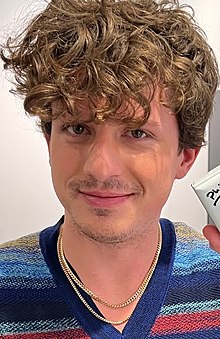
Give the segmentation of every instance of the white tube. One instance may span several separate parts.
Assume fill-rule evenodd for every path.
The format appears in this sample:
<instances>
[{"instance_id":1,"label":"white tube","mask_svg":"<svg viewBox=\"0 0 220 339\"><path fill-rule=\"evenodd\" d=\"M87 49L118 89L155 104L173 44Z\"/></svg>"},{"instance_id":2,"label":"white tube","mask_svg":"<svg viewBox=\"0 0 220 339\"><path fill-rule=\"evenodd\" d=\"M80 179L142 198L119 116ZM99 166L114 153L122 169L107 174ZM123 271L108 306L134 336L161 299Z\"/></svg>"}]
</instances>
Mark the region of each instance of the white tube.
<instances>
[{"instance_id":1,"label":"white tube","mask_svg":"<svg viewBox=\"0 0 220 339\"><path fill-rule=\"evenodd\" d=\"M204 176L192 184L192 186L197 195L213 221L220 231L220 166L217 166L217 167L210 171Z\"/></svg>"}]
</instances>

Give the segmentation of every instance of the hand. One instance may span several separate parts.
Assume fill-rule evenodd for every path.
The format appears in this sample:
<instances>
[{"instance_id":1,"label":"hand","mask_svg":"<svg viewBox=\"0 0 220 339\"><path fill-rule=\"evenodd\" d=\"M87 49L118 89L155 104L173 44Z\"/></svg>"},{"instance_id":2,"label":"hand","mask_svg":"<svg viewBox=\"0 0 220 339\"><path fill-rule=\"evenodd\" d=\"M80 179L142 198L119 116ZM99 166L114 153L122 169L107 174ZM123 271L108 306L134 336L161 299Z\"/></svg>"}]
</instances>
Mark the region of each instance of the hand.
<instances>
[{"instance_id":1,"label":"hand","mask_svg":"<svg viewBox=\"0 0 220 339\"><path fill-rule=\"evenodd\" d=\"M210 248L219 253L220 253L220 232L216 227L215 225L209 224L210 225L206 225L203 229L203 233L205 237L206 237L209 242Z\"/></svg>"}]
</instances>

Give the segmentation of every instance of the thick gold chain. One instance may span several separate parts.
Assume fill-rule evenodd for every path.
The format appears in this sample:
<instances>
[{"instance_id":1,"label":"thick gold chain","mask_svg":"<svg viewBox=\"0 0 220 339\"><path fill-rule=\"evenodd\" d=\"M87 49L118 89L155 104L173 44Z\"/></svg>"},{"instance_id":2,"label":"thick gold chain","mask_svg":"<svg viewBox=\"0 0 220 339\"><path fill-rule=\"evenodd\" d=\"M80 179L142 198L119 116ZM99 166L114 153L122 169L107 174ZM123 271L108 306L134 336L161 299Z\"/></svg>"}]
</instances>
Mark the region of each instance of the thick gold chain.
<instances>
[{"instance_id":1,"label":"thick gold chain","mask_svg":"<svg viewBox=\"0 0 220 339\"><path fill-rule=\"evenodd\" d=\"M119 304L113 304L105 301L101 298L96 295L90 290L78 279L70 268L67 262L63 251L62 238L62 227L60 230L57 243L57 248L58 258L62 269L68 280L81 301L86 307L95 317L104 322L109 323L113 325L119 325L124 323L128 321L131 316L131 314L123 320L117 321L108 320L100 315L92 309L92 307L88 304L79 291L76 285L77 285L89 295L93 299L111 308L117 309L120 308L125 307L134 302L137 298L141 298L141 297L146 289L149 282L155 269L160 254L162 243L162 232L160 224L159 227L159 232L157 248L151 265L140 286L130 298L123 302Z\"/></svg>"}]
</instances>

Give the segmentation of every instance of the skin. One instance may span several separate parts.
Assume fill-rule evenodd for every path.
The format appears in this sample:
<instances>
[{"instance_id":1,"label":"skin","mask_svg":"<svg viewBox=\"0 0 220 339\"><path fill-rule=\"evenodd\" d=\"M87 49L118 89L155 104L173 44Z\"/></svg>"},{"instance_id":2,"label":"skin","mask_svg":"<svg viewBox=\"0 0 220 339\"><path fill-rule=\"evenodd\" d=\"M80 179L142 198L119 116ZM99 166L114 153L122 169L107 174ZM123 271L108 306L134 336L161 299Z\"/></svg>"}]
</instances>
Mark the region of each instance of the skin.
<instances>
[{"instance_id":1,"label":"skin","mask_svg":"<svg viewBox=\"0 0 220 339\"><path fill-rule=\"evenodd\" d=\"M209 224L210 225L206 225L203 229L203 233L205 237L206 237L209 242L210 246L210 248L219 253L220 253L220 233L218 229L217 229L215 225Z\"/></svg>"},{"instance_id":2,"label":"skin","mask_svg":"<svg viewBox=\"0 0 220 339\"><path fill-rule=\"evenodd\" d=\"M176 118L169 109L160 105L157 94L151 104L151 113L148 122L138 130L131 130L125 125L121 125L108 122L98 125L94 123L84 123L76 126L60 102L56 102L52 107L53 111L62 110L64 116L53 121L51 136L46 135L48 145L53 182L56 193L65 209L65 219L63 227L63 243L65 255L86 286L105 300L114 303L122 302L132 295L140 284L149 268L155 254L158 240L158 223L161 211L170 193L174 180L184 177L197 157L199 149L184 149L179 153L179 139ZM96 304L107 319L119 320L124 318L134 310L135 303L124 309L112 310L96 302ZM78 105L82 114L82 120L88 118L89 102L83 101ZM136 115L143 114L142 109L136 105ZM116 326L121 332L123 326Z\"/></svg>"}]
</instances>

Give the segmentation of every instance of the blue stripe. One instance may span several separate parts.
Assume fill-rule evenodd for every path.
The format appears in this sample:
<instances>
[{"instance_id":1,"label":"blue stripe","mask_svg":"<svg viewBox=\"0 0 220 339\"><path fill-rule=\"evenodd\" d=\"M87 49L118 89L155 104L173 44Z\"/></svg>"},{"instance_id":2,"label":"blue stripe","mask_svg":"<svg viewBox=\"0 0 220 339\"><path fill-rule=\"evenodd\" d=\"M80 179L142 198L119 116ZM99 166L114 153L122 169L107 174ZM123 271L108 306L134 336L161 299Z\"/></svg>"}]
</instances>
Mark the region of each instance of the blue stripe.
<instances>
[{"instance_id":1,"label":"blue stripe","mask_svg":"<svg viewBox=\"0 0 220 339\"><path fill-rule=\"evenodd\" d=\"M171 305L163 306L161 311L160 315L164 316L165 315L172 315L180 313L191 313L198 312L198 309L208 311L219 310L220 303L220 299L215 299L217 300L213 300L209 301L205 300L204 302L200 301L200 302L197 301L188 303L184 303L180 304L181 303Z\"/></svg>"},{"instance_id":2,"label":"blue stripe","mask_svg":"<svg viewBox=\"0 0 220 339\"><path fill-rule=\"evenodd\" d=\"M30 282L30 288L25 287L26 283L25 284L22 288L2 288L1 291L1 296L0 300L3 305L9 299L11 303L22 302L27 302L32 301L33 303L36 299L36 302L40 302L44 305L44 301L51 300L56 300L62 298L60 294L54 286L50 284L50 280L48 280L48 286L46 280L43 285L42 282L43 281L39 281L35 280L32 284ZM35 282L35 287L34 285Z\"/></svg>"},{"instance_id":3,"label":"blue stripe","mask_svg":"<svg viewBox=\"0 0 220 339\"><path fill-rule=\"evenodd\" d=\"M50 275L50 273L47 267L43 261L39 261L39 263L28 263L25 265L24 263L16 262L12 265L12 263L8 262L3 263L0 267L0 278L3 277L7 277L9 278L21 276L19 277L32 277L43 278Z\"/></svg>"},{"instance_id":4,"label":"blue stripe","mask_svg":"<svg viewBox=\"0 0 220 339\"><path fill-rule=\"evenodd\" d=\"M76 329L81 329L81 327L78 323L76 319L72 318L61 318L63 319L51 320L47 320L28 322L17 322L5 323L1 323L1 334L8 335L13 334L28 333L33 332L34 334L41 333L47 331L55 331L58 329L60 331Z\"/></svg>"}]
</instances>

